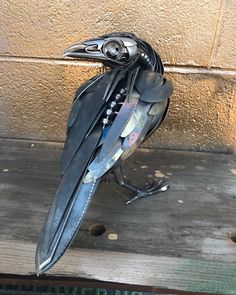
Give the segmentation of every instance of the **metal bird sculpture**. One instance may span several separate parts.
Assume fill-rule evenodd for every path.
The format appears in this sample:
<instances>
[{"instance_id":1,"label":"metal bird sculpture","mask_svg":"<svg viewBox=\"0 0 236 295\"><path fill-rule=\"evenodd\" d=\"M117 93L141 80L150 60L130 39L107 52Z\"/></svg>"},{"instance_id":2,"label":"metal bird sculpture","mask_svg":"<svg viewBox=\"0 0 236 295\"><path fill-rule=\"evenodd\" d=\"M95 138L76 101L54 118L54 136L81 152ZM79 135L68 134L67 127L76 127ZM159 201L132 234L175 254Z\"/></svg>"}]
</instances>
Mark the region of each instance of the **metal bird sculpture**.
<instances>
[{"instance_id":1,"label":"metal bird sculpture","mask_svg":"<svg viewBox=\"0 0 236 295\"><path fill-rule=\"evenodd\" d=\"M61 170L62 178L49 211L47 218L42 230L36 253L36 266L38 274L45 272L55 264L69 246L78 231L93 196L103 176L109 171L114 172L116 181L120 184L133 192L134 196L127 204L131 203L135 200L146 197L161 191L165 191L169 185L163 180L157 180L143 188L138 188L126 182L120 166L121 162L133 153L137 147L153 133L161 124L166 116L169 104L169 98L173 91L172 84L163 76L164 70L160 57L147 42L140 39L133 34L124 32L112 33L71 46L65 51L64 56L75 58L99 61L110 68L106 73L98 75L85 83L77 90L68 121L67 137L61 161Z\"/></svg>"}]
</instances>

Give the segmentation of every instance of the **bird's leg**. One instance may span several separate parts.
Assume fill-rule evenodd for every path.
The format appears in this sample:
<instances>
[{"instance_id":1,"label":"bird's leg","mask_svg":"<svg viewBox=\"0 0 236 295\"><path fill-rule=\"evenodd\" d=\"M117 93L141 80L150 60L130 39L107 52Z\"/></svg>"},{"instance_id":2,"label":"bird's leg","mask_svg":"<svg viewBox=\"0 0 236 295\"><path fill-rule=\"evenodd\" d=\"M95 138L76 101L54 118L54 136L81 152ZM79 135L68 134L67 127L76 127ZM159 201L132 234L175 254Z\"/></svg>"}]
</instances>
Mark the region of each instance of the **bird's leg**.
<instances>
[{"instance_id":1,"label":"bird's leg","mask_svg":"<svg viewBox=\"0 0 236 295\"><path fill-rule=\"evenodd\" d=\"M168 189L168 185L164 179L157 180L156 178L152 183L151 183L142 188L139 188L127 182L126 182L121 166L119 166L112 172L114 173L116 182L120 185L133 192L134 192L134 197L130 199L130 200L126 202L126 205L130 204L138 199L143 198L145 198L152 195L156 193L165 191Z\"/></svg>"}]
</instances>

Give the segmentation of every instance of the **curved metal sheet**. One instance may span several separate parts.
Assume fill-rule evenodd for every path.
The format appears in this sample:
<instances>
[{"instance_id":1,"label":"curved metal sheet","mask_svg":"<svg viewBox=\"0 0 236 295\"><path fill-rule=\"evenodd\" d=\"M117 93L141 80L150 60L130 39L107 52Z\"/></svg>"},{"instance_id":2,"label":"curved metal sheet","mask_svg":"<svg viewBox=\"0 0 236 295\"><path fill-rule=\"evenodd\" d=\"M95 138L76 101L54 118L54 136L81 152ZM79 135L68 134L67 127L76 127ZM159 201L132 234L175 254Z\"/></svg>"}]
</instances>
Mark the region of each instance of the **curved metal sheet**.
<instances>
[{"instance_id":1,"label":"curved metal sheet","mask_svg":"<svg viewBox=\"0 0 236 295\"><path fill-rule=\"evenodd\" d=\"M78 99L74 105L74 109L70 112L74 113L70 119L71 120L70 124L73 122L72 126L69 128L66 141L63 152L61 160L61 173L64 174L67 168L74 156L77 150L83 141L84 139L93 128L96 124L100 118L102 114L102 109L106 102L107 101L103 100L105 93L108 89L104 86L109 84L110 80L111 73L110 72L95 81L92 85L92 90L88 87Z\"/></svg>"},{"instance_id":2,"label":"curved metal sheet","mask_svg":"<svg viewBox=\"0 0 236 295\"><path fill-rule=\"evenodd\" d=\"M149 111L149 114L154 116L162 114L165 110L167 105L167 101L161 101L163 102L158 102L153 104Z\"/></svg>"},{"instance_id":3,"label":"curved metal sheet","mask_svg":"<svg viewBox=\"0 0 236 295\"><path fill-rule=\"evenodd\" d=\"M126 98L120 110L111 126L111 127L107 136L103 143L101 151L100 156L102 159L106 154L110 153L110 151L120 136L132 115L138 103L140 96L136 91L133 91L132 94L128 100L128 95Z\"/></svg>"},{"instance_id":4,"label":"curved metal sheet","mask_svg":"<svg viewBox=\"0 0 236 295\"><path fill-rule=\"evenodd\" d=\"M39 244L38 252L37 256L39 261L38 264L40 268L40 271L46 267L51 263L52 257L54 262L55 263L63 253L72 238L75 231L78 227L78 222L73 222L76 220L81 220L85 212L90 201L89 194L80 193L81 180L85 172L98 143L102 132L102 127L98 125L83 142L62 178L49 211L42 235ZM76 208L73 207L79 197L80 201L80 205ZM71 213L77 212L76 217ZM58 253L56 257L55 256L56 250ZM59 245L61 245L59 249Z\"/></svg>"},{"instance_id":5,"label":"curved metal sheet","mask_svg":"<svg viewBox=\"0 0 236 295\"><path fill-rule=\"evenodd\" d=\"M163 113L152 116L152 122L149 130L146 136L145 137L144 141L145 141L160 127L164 121L168 113L169 109L170 100L169 98L166 102L166 106L164 111L163 112Z\"/></svg>"},{"instance_id":6,"label":"curved metal sheet","mask_svg":"<svg viewBox=\"0 0 236 295\"><path fill-rule=\"evenodd\" d=\"M109 153L104 156L105 157L97 156L89 166L88 169L89 170L85 177L84 176L83 181L84 183L88 183L94 181L102 176L109 170L113 167L113 166L118 160L122 154L123 153L123 149L121 148L122 144L122 140L118 139L116 143L109 152Z\"/></svg>"},{"instance_id":7,"label":"curved metal sheet","mask_svg":"<svg viewBox=\"0 0 236 295\"><path fill-rule=\"evenodd\" d=\"M36 261L37 273L39 274L46 271L50 268L56 263L66 250L69 246L79 229L83 219L87 211L88 207L100 181L100 178L96 181L91 183L82 183L81 186L77 187L73 193L73 197L63 213L63 217L60 219L60 223L58 224L57 231L53 233L48 233L49 219L43 228L41 238L38 245L36 253Z\"/></svg>"},{"instance_id":8,"label":"curved metal sheet","mask_svg":"<svg viewBox=\"0 0 236 295\"><path fill-rule=\"evenodd\" d=\"M125 137L129 135L135 127L140 119L142 115L142 114L145 110L145 103L139 102L136 107L133 113L125 127L120 136L123 137Z\"/></svg>"},{"instance_id":9,"label":"curved metal sheet","mask_svg":"<svg viewBox=\"0 0 236 295\"><path fill-rule=\"evenodd\" d=\"M158 87L146 88L142 94L141 96L141 100L147 102L151 103L164 101L166 100L172 95L173 91L173 87L170 81L169 81L164 78L163 80L163 84L158 86Z\"/></svg>"},{"instance_id":10,"label":"curved metal sheet","mask_svg":"<svg viewBox=\"0 0 236 295\"><path fill-rule=\"evenodd\" d=\"M143 101L147 102L152 103L163 101L169 98L173 92L173 87L170 81L166 80L162 74L155 72L144 71L140 71L140 72L137 77L135 84L136 90L140 93L141 97L140 99Z\"/></svg>"},{"instance_id":11,"label":"curved metal sheet","mask_svg":"<svg viewBox=\"0 0 236 295\"><path fill-rule=\"evenodd\" d=\"M69 129L74 124L78 115L79 115L83 108L83 103L81 99L80 100L81 97L84 93L86 91L92 92L96 90L95 88L96 88L95 84L98 83L98 79L99 80L105 76L105 74L101 74L91 79L85 83L81 85L79 89L78 88L75 94L75 98L72 105L70 113L68 117L68 122L67 124Z\"/></svg>"},{"instance_id":12,"label":"curved metal sheet","mask_svg":"<svg viewBox=\"0 0 236 295\"><path fill-rule=\"evenodd\" d=\"M123 160L129 157L137 148L142 142L147 134L149 129L152 122L152 116L148 115L147 112L144 112L138 123L135 128L125 139L123 143L122 148L124 151L124 152L121 157L122 161Z\"/></svg>"}]
</instances>

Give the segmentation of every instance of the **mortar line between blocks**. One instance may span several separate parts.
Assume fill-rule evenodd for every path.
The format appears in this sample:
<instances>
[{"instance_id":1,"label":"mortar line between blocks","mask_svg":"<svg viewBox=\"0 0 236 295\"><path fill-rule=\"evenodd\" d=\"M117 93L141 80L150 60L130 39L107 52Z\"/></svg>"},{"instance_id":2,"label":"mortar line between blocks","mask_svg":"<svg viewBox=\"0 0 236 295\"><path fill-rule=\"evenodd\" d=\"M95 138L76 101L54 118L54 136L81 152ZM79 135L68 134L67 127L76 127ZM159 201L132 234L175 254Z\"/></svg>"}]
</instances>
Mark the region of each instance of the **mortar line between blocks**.
<instances>
[{"instance_id":1,"label":"mortar line between blocks","mask_svg":"<svg viewBox=\"0 0 236 295\"><path fill-rule=\"evenodd\" d=\"M90 62L74 60L69 60L61 58L37 57L28 57L0 55L0 62L8 62L31 63L39 63L53 65L62 65L79 66L96 68L103 72L104 68L103 64L98 62ZM221 75L236 76L236 69L232 69L218 68L214 67L210 68L198 66L182 65L175 65L165 64L165 72L168 73L191 74L202 74L217 75Z\"/></svg>"}]
</instances>

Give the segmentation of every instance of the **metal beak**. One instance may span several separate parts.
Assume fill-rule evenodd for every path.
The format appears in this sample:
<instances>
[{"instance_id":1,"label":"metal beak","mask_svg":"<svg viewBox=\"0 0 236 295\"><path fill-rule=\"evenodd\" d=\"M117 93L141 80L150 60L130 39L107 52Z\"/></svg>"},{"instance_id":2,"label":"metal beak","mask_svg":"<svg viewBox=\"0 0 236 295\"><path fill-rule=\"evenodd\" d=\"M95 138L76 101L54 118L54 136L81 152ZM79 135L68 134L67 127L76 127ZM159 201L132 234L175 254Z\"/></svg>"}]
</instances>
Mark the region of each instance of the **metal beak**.
<instances>
[{"instance_id":1,"label":"metal beak","mask_svg":"<svg viewBox=\"0 0 236 295\"><path fill-rule=\"evenodd\" d=\"M102 60L106 60L106 57L102 51L102 47L104 43L104 39L91 39L79 44L75 44L66 49L63 55L64 57L68 57L86 59L98 60L98 61Z\"/></svg>"}]
</instances>

